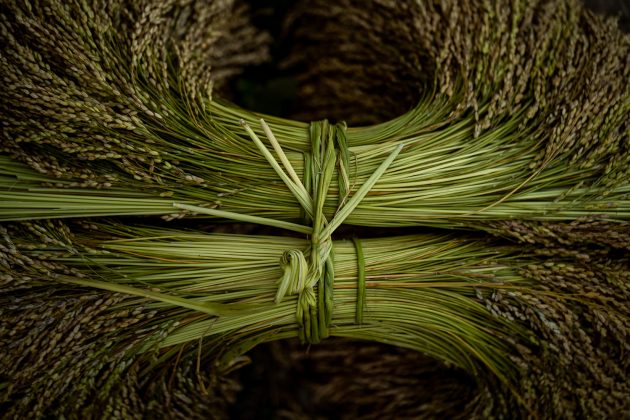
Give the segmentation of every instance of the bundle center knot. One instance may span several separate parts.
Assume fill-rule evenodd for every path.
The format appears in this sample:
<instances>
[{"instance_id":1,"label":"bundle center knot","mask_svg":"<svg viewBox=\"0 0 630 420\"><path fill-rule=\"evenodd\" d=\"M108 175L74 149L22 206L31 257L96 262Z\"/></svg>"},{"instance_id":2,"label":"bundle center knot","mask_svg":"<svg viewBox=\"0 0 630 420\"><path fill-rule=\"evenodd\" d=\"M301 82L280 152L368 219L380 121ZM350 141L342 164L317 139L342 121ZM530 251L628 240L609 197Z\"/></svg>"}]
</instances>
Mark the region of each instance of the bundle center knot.
<instances>
[{"instance_id":1,"label":"bundle center knot","mask_svg":"<svg viewBox=\"0 0 630 420\"><path fill-rule=\"evenodd\" d=\"M400 152L404 144L398 144L390 154L371 176L352 195L349 177L349 154L345 123L331 124L326 120L311 123L309 127L311 151L304 153L304 170L303 181L297 174L269 126L261 118L260 123L280 162L272 154L246 122L242 119L241 123L256 145L302 207L304 225L259 218L255 218L258 223L281 227L307 234L311 240L307 250L295 249L284 252L279 262L283 270L275 299L276 303L280 303L286 295L297 295L296 319L299 329L299 336L302 342L317 343L328 336L333 312L334 256L332 234L356 208ZM357 308L357 322L361 320L365 289L363 254L359 244L355 241L359 263L359 276ZM325 214L326 203L332 183L335 170L337 168L337 207L329 221Z\"/></svg>"},{"instance_id":2,"label":"bundle center knot","mask_svg":"<svg viewBox=\"0 0 630 420\"><path fill-rule=\"evenodd\" d=\"M300 338L303 342L316 343L330 335L328 331L332 317L333 301L334 263L332 234L334 229L327 229L330 225L325 214L326 203L336 167L338 172L338 196L337 210L344 204L350 189L348 173L349 155L346 138L346 124L342 123L332 125L325 120L311 123L309 130L311 151L304 154L304 172L302 185L310 197L311 207L302 207L304 223L311 226L310 245L305 255L301 250L286 251L281 258L280 264L283 269L283 273L276 296L276 302L280 302L286 294L298 294L298 300L296 314Z\"/></svg>"}]
</instances>

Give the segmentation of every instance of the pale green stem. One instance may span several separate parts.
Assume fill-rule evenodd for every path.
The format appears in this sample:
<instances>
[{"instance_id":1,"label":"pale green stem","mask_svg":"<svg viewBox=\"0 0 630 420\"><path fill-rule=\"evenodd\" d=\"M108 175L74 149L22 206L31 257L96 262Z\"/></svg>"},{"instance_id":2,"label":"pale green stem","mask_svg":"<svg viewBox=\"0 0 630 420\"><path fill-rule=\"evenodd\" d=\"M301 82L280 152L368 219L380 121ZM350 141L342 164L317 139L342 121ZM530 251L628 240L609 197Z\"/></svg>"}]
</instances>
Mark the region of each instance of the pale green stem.
<instances>
[{"instance_id":1,"label":"pale green stem","mask_svg":"<svg viewBox=\"0 0 630 420\"><path fill-rule=\"evenodd\" d=\"M352 212L360 203L361 201L368 193L374 185L384 173L398 155L404 146L404 143L400 143L388 157L359 189L338 212L322 232L321 237L325 237L332 234L335 229L339 227Z\"/></svg>"},{"instance_id":2,"label":"pale green stem","mask_svg":"<svg viewBox=\"0 0 630 420\"><path fill-rule=\"evenodd\" d=\"M256 216L220 210L178 203L173 203L173 207L197 213L206 214L220 218L224 218L246 223L251 223L275 227L309 235L312 233L312 228L294 223Z\"/></svg>"},{"instance_id":3,"label":"pale green stem","mask_svg":"<svg viewBox=\"0 0 630 420\"><path fill-rule=\"evenodd\" d=\"M254 142L257 147L278 175L287 186L291 192L310 217L313 217L313 210L312 199L305 189L300 191L300 187L294 183L290 177L284 172L273 156L247 123L243 120L241 120L241 124Z\"/></svg>"}]
</instances>

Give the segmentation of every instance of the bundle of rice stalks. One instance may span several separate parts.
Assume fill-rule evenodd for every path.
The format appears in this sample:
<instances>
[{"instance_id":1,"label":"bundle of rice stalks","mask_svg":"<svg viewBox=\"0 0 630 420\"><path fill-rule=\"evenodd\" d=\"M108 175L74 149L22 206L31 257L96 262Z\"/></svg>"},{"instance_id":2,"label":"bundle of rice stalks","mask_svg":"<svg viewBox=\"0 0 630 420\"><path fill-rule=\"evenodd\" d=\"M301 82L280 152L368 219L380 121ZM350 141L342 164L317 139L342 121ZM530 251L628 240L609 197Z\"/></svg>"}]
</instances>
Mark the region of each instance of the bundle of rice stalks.
<instances>
[{"instance_id":1,"label":"bundle of rice stalks","mask_svg":"<svg viewBox=\"0 0 630 420\"><path fill-rule=\"evenodd\" d=\"M277 398L269 400L246 388L238 402L242 404L251 399L279 417L288 412L296 418L380 418L384 417L513 418L530 417L595 418L623 417L630 412L629 391L626 378L628 370L628 300L630 236L618 226L604 226L597 222L581 221L569 225L541 223L531 226L510 226L525 248L537 255L537 262L520 271L524 276L538 280L545 293L508 293L512 302L506 303L504 290L499 290L485 303L492 312L525 322L537 341L536 351L512 354L511 360L520 365L518 389L528 396L529 408L514 406L514 400L497 391L497 384L485 383L461 370L406 349L363 342L326 342L305 351L294 343L277 343L274 348L254 353L252 371ZM621 288L606 298L603 291L615 282ZM604 315L611 307L618 307L621 317ZM593 307L586 301L594 298L600 301ZM280 397L291 394L291 399Z\"/></svg>"},{"instance_id":2,"label":"bundle of rice stalks","mask_svg":"<svg viewBox=\"0 0 630 420\"><path fill-rule=\"evenodd\" d=\"M408 395L382 409L416 414L446 413L463 406L474 416L534 416L543 414L608 417L627 410L627 320L629 296L630 126L630 40L605 19L591 15L572 0L557 2L370 3L343 1L333 6L316 1L290 15L303 48L287 64L305 68L303 98L325 96L312 107L338 112L330 103L341 99L363 111L347 119L361 123L387 118L384 108L401 115L378 125L354 128L322 121L306 123L253 114L217 97L211 90L243 67L266 59L266 36L249 27L242 7L233 2L171 1L63 2L52 0L39 4L9 2L0 6L0 74L7 88L0 91L3 130L0 139L0 282L2 358L2 404L11 415L149 417L221 416L237 387L226 375L241 364L243 354L260 343L297 337L312 345L329 336L375 341L413 350L476 380L465 403L418 406ZM66 225L55 218L161 214L168 220L193 215L264 224L297 232L309 237L223 235L85 219ZM481 237L441 233L334 242L331 234L343 223L365 226L426 226L479 228L528 243L520 247ZM355 78L346 91L333 81L320 93L312 87L332 72ZM379 93L390 89L403 97L399 103ZM407 87L396 84L397 76L412 81ZM365 60L351 54L369 50ZM374 83L375 74L390 75Z\"/></svg>"},{"instance_id":3,"label":"bundle of rice stalks","mask_svg":"<svg viewBox=\"0 0 630 420\"><path fill-rule=\"evenodd\" d=\"M3 2L0 6L0 71L4 82L0 102L2 121L2 147L21 155L33 168L64 178L75 176L88 185L93 182L90 168L69 160L58 166L46 143L77 144L71 154L82 160L88 151L100 150L99 141L127 144L130 137L143 138L148 121L158 125L164 98L183 100L191 111L200 109L213 91L223 92L226 81L247 66L266 60L269 37L249 24L244 4L230 1L121 1L93 2ZM235 380L217 373L211 364L201 363L200 355L178 357L174 364L160 364L156 345L173 327L173 321L155 318L156 312L130 301L128 296L55 282L50 277L48 284L9 281L3 274L0 289L0 411L8 418L224 418L239 386ZM11 254L16 250L10 245L2 250Z\"/></svg>"},{"instance_id":4,"label":"bundle of rice stalks","mask_svg":"<svg viewBox=\"0 0 630 420\"><path fill-rule=\"evenodd\" d=\"M418 98L437 90L451 94L461 92L464 98L459 104L462 111L471 106L475 111L481 129L494 126L500 121L523 110L536 122L535 114L540 114L539 129L548 140L581 142L584 147L598 134L595 126L606 118L608 106L627 95L627 35L621 34L614 19L597 16L585 9L580 1L501 1L453 2L441 1L406 3L384 0L366 2L346 0L331 5L323 1L301 1L287 20L286 32L295 47L285 65L294 68L301 82L298 100L300 116L312 120L315 116L345 120L354 124L374 124L402 115L416 104ZM623 99L617 106L625 107Z\"/></svg>"},{"instance_id":5,"label":"bundle of rice stalks","mask_svg":"<svg viewBox=\"0 0 630 420\"><path fill-rule=\"evenodd\" d=\"M144 29L143 20L107 26L136 29L107 32L113 39L96 54L70 55L75 50L48 47L70 41L64 32L50 34L46 27L58 25L32 11L13 6L4 7L3 40L7 46L1 71L10 88L2 92L5 123L2 139L3 160L0 195L3 200L2 221L23 217L64 217L74 210L63 207L66 201L85 208L81 215L159 214L181 216L191 213L225 217L214 209L287 221L313 217L313 207L322 199L327 219L360 189L388 156L403 148L346 222L366 226L476 226L499 219L570 220L583 216L600 215L607 220L630 218L628 124L630 113L630 39L602 17L593 16L571 0L559 2L520 2L400 5L396 2L377 2L373 5L384 19L374 26L374 39L356 39L371 20L360 3L309 6L305 20L319 22L308 13L325 18L331 30L308 30L320 46L326 38L340 49L375 47L369 57L398 73L386 57L405 57L402 76L417 80L419 103L408 112L380 125L352 128L323 121L308 124L265 116L263 124L258 116L204 93L182 53L194 47L174 42L150 42L155 33L178 33L180 19L170 19L166 28ZM104 96L69 93L65 87L83 72L54 64L69 60L116 69L110 79L82 75L109 87ZM305 61L316 63L310 71L319 81L333 61L313 59L308 48L301 53ZM23 46L14 39L23 20L31 32ZM334 165L329 186L316 176L328 165ZM90 52L93 30L76 31ZM36 178L11 161L25 162L42 174ZM201 32L194 42L214 41ZM183 209L173 204L193 205L207 209ZM63 29L76 24L66 19L58 23ZM118 111L118 96L129 106ZM32 86L38 86L33 101L23 99L31 96ZM186 12L172 7L168 15ZM397 42L380 42L388 36ZM256 140L267 137L269 145ZM102 101L113 106L104 110Z\"/></svg>"},{"instance_id":6,"label":"bundle of rice stalks","mask_svg":"<svg viewBox=\"0 0 630 420\"><path fill-rule=\"evenodd\" d=\"M412 349L477 378L481 390L492 395L493 404L470 404L478 415L499 414L514 410L524 416L544 412L602 415L621 412L627 403L627 333L630 261L609 248L543 249L504 245L481 238L469 238L446 233L334 242L332 276L316 285L307 283L299 250L309 247L306 239L207 234L149 227L125 227L110 223L70 228L58 222L28 223L8 225L2 249L3 290L35 289L59 283L107 290L133 296L117 303L116 310L137 313L139 306L152 313L149 323L164 334L155 340L141 336L132 354L154 358L154 369L164 369L170 362L203 356L204 363L217 370L231 369L243 354L259 343L295 337L312 344L330 336L376 341ZM118 331L115 336L124 341L127 334Z\"/></svg>"}]
</instances>

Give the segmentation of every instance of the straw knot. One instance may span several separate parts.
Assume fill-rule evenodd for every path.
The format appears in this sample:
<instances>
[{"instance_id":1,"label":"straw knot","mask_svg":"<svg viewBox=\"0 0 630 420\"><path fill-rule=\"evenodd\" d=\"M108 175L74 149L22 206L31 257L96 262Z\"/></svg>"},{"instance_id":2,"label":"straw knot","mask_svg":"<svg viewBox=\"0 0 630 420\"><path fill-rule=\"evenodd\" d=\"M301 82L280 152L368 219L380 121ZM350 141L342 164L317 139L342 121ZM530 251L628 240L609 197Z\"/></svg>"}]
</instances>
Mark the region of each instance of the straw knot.
<instances>
[{"instance_id":1,"label":"straw knot","mask_svg":"<svg viewBox=\"0 0 630 420\"><path fill-rule=\"evenodd\" d=\"M296 315L300 338L303 342L316 343L329 335L329 327L332 319L333 303L334 260L332 234L354 210L386 170L405 145L400 143L360 188L350 198L349 165L349 156L345 122L332 125L325 120L311 123L309 130L311 149L310 153L305 153L304 181L298 176L275 136L265 121L260 119L261 126L282 164L277 161L246 121L241 120L241 124L272 167L302 207L304 219L310 227L260 218L255 218L258 223L283 227L310 235L310 245L307 251L297 250L286 251L282 256L280 262L283 272L275 299L277 304L287 295L298 295ZM333 179L337 167L338 197L337 208L331 220L327 219L324 213L326 202ZM244 219L237 215L231 215L235 218Z\"/></svg>"},{"instance_id":2,"label":"straw knot","mask_svg":"<svg viewBox=\"0 0 630 420\"><path fill-rule=\"evenodd\" d=\"M334 265L331 259L333 251L332 230L327 228L329 224L324 213L326 201L336 165L340 174L347 174L348 152L345 136L345 123L331 125L325 120L312 123L309 130L311 147L311 152L305 154L304 182L300 184L309 196L311 207L304 207L304 219L312 228L308 253L308 264L303 252L299 250L292 250L284 253L280 263L284 272L276 297L276 302L280 301L285 294L299 294L296 314L300 338L303 342L316 343L329 335L328 330L332 316L333 300ZM343 204L349 190L349 181L347 176L339 176L339 206Z\"/></svg>"},{"instance_id":3,"label":"straw knot","mask_svg":"<svg viewBox=\"0 0 630 420\"><path fill-rule=\"evenodd\" d=\"M298 295L296 314L296 319L299 329L299 335L302 342L317 343L328 336L328 328L332 312L332 281L335 274L328 269L333 269L327 258L323 263L324 269L320 271L318 262L322 259L322 255L315 256L313 248L309 248L311 256L309 263L302 250L290 250L283 253L280 262L283 271L283 275L279 282L275 300L277 304L287 295ZM327 294L330 299L325 299Z\"/></svg>"}]
</instances>

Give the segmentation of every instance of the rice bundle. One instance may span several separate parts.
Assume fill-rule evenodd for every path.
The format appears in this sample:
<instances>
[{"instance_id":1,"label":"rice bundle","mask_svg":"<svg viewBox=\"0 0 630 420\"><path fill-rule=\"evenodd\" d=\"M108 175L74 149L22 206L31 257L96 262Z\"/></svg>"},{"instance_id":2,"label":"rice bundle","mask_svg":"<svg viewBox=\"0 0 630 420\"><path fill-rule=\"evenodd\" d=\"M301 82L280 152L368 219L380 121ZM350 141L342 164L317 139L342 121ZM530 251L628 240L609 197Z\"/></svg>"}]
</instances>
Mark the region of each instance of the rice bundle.
<instances>
[{"instance_id":1,"label":"rice bundle","mask_svg":"<svg viewBox=\"0 0 630 420\"><path fill-rule=\"evenodd\" d=\"M166 19L165 28L144 28L141 14L135 27L125 20L109 22L105 33L116 47L93 49L91 33L84 29L85 54L76 56L64 45L75 42L63 33L45 39L57 46L38 54L44 47L42 31L49 26L34 11L5 7L3 41L7 45L2 71L9 88L2 92L4 122L2 149L7 159L25 162L43 175L35 180L4 158L0 197L4 200L1 220L76 215L66 201L86 207L81 216L157 214L180 216L192 213L217 216L213 209L286 221L302 220L318 200L324 200L324 213L328 219L359 189L390 154L402 146L400 154L345 222L365 226L481 226L488 221L504 219L569 220L598 214L605 219L630 218L629 180L630 52L629 38L601 17L594 16L572 1L546 3L510 1L494 5L483 3L396 6L395 2L376 2L374 7L392 22L375 25L375 36L391 36L403 47L404 69L418 80L418 104L399 117L377 125L353 128L321 121L308 124L272 117L255 115L207 94L211 81L195 76L207 67L190 69L186 51L199 48L189 42L223 42L194 32L195 25L212 24L218 14L187 26L191 32L180 41L151 42L156 32L179 35L181 20ZM342 9L346 15L328 31L308 31L313 37L330 36L329 42L337 43L339 27L357 27L353 34L363 33L367 19L360 3L349 2L333 7L315 5L311 12L333 23ZM320 189L316 175L329 159L335 161L330 187ZM54 64L67 61L85 62L88 68L97 67L102 73L87 73ZM79 77L95 91L72 94L64 87ZM319 63L311 70L317 76L328 71L329 60L313 60L307 49L303 60ZM374 51L377 58L394 54L391 43L377 42ZM24 20L32 34L20 45L14 35ZM353 48L356 35L348 35L336 48ZM206 211L177 208L174 204L204 207ZM269 138L269 144L258 143L253 137ZM187 14L173 6L167 13ZM60 21L61 30L75 23ZM106 79L102 67L114 73Z\"/></svg>"},{"instance_id":2,"label":"rice bundle","mask_svg":"<svg viewBox=\"0 0 630 420\"><path fill-rule=\"evenodd\" d=\"M495 411L510 409L529 414L550 409L593 415L619 412L626 402L627 332L629 261L610 248L525 248L447 233L334 242L334 283L314 286L290 275L301 268L286 260L287 247L308 248L309 242L299 238L210 234L149 227L127 227L110 223L70 227L57 222L8 224L2 249L3 296L10 301L15 294L49 290L51 283L98 288L130 296L116 301L111 317L124 312L133 334L128 338L126 324L115 331L115 342L128 343L121 351L100 357L136 357L148 363L154 353L153 369L202 356L205 364L219 371L232 368L244 353L259 343L295 337L312 344L330 336L376 341L412 349L478 378L482 387L492 386ZM81 343L71 335L65 339L66 345ZM580 403L563 401L572 394ZM128 369L124 358L117 365L122 369ZM483 403L474 409L484 414ZM627 239L621 250L630 250Z\"/></svg>"},{"instance_id":3,"label":"rice bundle","mask_svg":"<svg viewBox=\"0 0 630 420\"><path fill-rule=\"evenodd\" d=\"M523 369L518 389L530 397L528 411L496 391L496 386L485 384L460 369L442 366L412 351L369 343L354 343L326 342L305 352L293 345L284 344L278 349L272 349L278 358L286 358L285 354L290 354L290 368L312 398L278 401L274 407L279 410L325 416L337 413L344 418L370 419L384 416L421 417L446 416L450 418L529 418L533 417L600 418L625 416L630 410L626 378L629 367L627 353L628 314L626 291L602 300L600 305L590 307L585 301L600 295L602 283L616 282L627 291L629 279L628 262L629 240L628 231L620 232L618 227L604 226L596 222L582 221L574 224L555 224L541 223L534 226L514 226L522 240L522 247L534 253L541 259L521 272L528 277L535 277L549 294L535 296L524 290L510 303L504 302L505 291L499 290L488 307L525 322L539 345L536 351L511 358ZM615 321L600 312L621 304L622 317ZM276 363L274 372L265 372L269 362L255 369L258 375L276 376L278 368L289 363ZM279 393L295 388L281 382ZM615 329L617 333L603 332L609 328Z\"/></svg>"},{"instance_id":4,"label":"rice bundle","mask_svg":"<svg viewBox=\"0 0 630 420\"><path fill-rule=\"evenodd\" d=\"M340 1L335 6L315 1L289 15L301 46L285 65L304 68L302 98L313 98L307 115L338 116L338 103L352 103L357 115L342 116L357 125L400 115L374 126L353 127L324 120L306 123L251 113L216 96L231 75L266 58L268 37L248 25L244 8L233 1L122 1L85 4L79 2L7 3L0 6L0 73L7 87L0 90L3 129L0 141L0 318L2 407L12 416L222 418L238 387L229 373L245 362L244 354L259 343L295 338L312 345L330 336L374 341L416 351L475 381L470 392L446 383L443 389L465 392L466 402L454 405L446 399L430 408L403 401L388 408L417 415L463 408L473 417L556 415L610 417L628 410L627 320L629 296L630 136L630 38L605 19L586 12L575 1L422 3ZM301 233L308 237L226 235L193 231L174 223L172 228L141 226L136 219L44 220L40 219L161 215L168 221L192 215L256 223ZM435 233L355 240L332 240L341 224L368 226L421 226L478 228L523 244L460 233ZM340 78L320 84L331 73Z\"/></svg>"}]
</instances>

